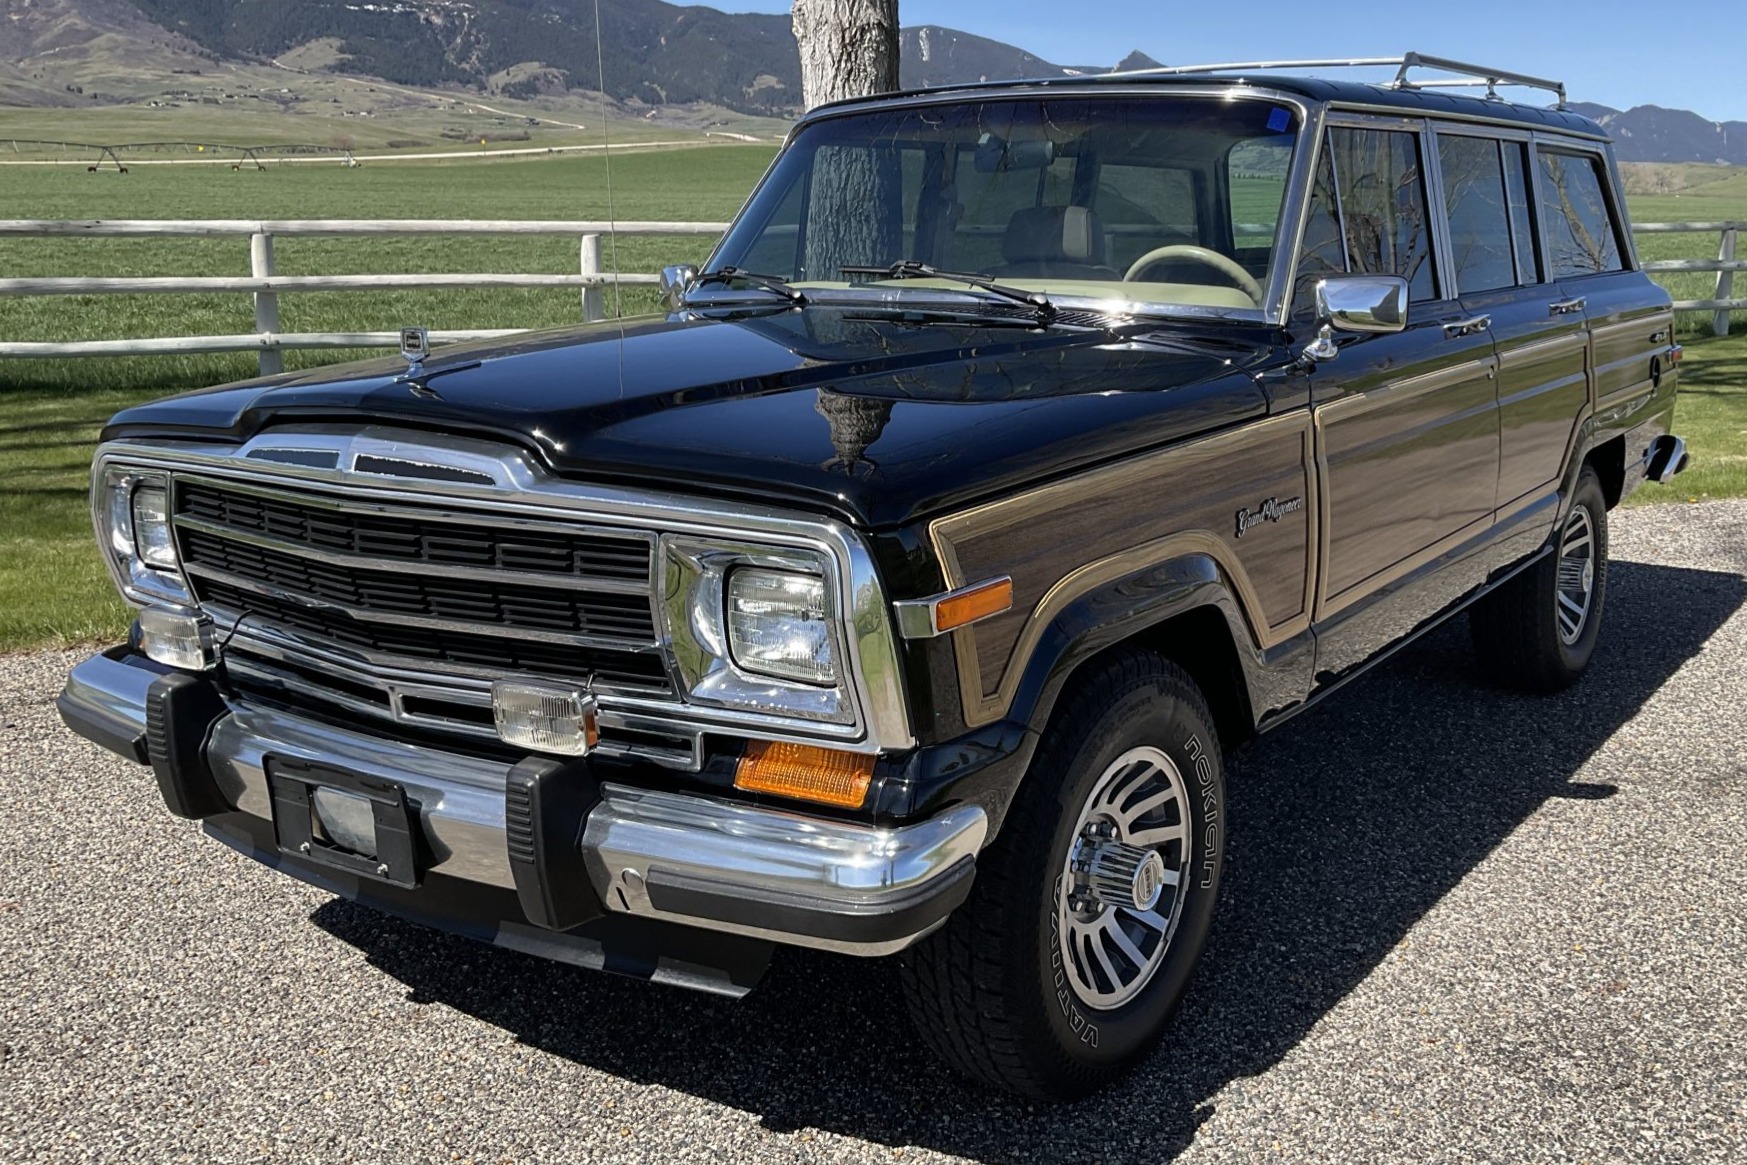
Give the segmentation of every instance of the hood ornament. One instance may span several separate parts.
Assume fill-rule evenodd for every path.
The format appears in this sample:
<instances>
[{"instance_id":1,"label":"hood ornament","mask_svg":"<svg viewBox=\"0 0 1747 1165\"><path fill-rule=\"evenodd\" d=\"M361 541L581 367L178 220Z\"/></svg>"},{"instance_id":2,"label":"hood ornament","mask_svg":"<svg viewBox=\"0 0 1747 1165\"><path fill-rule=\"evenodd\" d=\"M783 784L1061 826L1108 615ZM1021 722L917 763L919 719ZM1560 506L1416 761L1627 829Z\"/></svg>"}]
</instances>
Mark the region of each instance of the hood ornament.
<instances>
[{"instance_id":1,"label":"hood ornament","mask_svg":"<svg viewBox=\"0 0 1747 1165\"><path fill-rule=\"evenodd\" d=\"M427 399L440 399L438 394L425 380L424 361L429 353L428 330L422 327L403 327L400 331L400 354L408 362L408 368L397 381L407 384L414 395Z\"/></svg>"},{"instance_id":2,"label":"hood ornament","mask_svg":"<svg viewBox=\"0 0 1747 1165\"><path fill-rule=\"evenodd\" d=\"M867 449L879 439L890 420L894 402L844 393L828 386L818 390L814 408L829 424L831 441L837 455L821 464L826 471L840 469L850 476L870 477L878 470L878 463L866 456Z\"/></svg>"},{"instance_id":3,"label":"hood ornament","mask_svg":"<svg viewBox=\"0 0 1747 1165\"><path fill-rule=\"evenodd\" d=\"M423 375L423 363L429 353L428 330L422 327L403 327L400 331L399 342L400 354L408 363L409 367L403 379L412 379Z\"/></svg>"}]
</instances>

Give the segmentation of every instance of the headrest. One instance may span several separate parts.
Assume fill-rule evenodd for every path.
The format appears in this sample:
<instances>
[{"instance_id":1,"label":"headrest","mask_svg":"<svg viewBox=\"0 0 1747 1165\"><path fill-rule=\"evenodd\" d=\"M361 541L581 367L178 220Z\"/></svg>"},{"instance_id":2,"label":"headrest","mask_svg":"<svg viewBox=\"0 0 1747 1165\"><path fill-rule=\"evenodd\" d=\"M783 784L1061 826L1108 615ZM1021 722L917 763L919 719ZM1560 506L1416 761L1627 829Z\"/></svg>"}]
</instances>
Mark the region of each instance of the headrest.
<instances>
[{"instance_id":1,"label":"headrest","mask_svg":"<svg viewBox=\"0 0 1747 1165\"><path fill-rule=\"evenodd\" d=\"M1106 261L1106 242L1102 223L1096 214L1083 206L1024 208L1015 213L1010 220L1003 239L1003 259L1009 263L1068 262L1102 266Z\"/></svg>"}]
</instances>

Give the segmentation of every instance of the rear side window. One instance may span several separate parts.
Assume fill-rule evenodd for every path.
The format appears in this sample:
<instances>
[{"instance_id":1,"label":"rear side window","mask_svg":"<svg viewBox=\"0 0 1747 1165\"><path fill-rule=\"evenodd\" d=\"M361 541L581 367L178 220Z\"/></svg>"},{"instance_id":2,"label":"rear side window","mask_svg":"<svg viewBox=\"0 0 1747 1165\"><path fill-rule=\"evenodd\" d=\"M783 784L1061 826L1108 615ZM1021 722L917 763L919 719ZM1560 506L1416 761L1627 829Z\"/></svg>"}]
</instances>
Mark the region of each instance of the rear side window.
<instances>
[{"instance_id":1,"label":"rear side window","mask_svg":"<svg viewBox=\"0 0 1747 1165\"><path fill-rule=\"evenodd\" d=\"M1618 226L1606 197L1598 158L1587 155L1540 151L1542 214L1546 234L1550 274L1557 279L1624 270Z\"/></svg>"},{"instance_id":2,"label":"rear side window","mask_svg":"<svg viewBox=\"0 0 1747 1165\"><path fill-rule=\"evenodd\" d=\"M1414 302L1438 299L1430 239L1431 229L1417 134L1402 131L1335 128L1329 134L1349 269L1353 273L1398 275L1408 280Z\"/></svg>"},{"instance_id":3,"label":"rear side window","mask_svg":"<svg viewBox=\"0 0 1747 1165\"><path fill-rule=\"evenodd\" d=\"M1437 140L1450 235L1450 258L1456 281L1455 294L1469 294L1511 287L1517 282L1516 264L1513 256L1510 221L1499 141L1486 138L1440 134Z\"/></svg>"}]
</instances>

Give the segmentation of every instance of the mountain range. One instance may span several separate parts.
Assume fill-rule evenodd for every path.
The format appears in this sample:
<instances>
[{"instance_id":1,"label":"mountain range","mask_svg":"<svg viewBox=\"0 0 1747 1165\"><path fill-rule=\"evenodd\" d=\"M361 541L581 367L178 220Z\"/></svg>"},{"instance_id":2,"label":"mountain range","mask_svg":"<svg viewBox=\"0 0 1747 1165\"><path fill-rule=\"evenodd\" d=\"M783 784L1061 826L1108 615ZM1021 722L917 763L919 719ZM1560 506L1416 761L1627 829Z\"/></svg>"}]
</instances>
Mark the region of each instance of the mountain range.
<instances>
[{"instance_id":1,"label":"mountain range","mask_svg":"<svg viewBox=\"0 0 1747 1165\"><path fill-rule=\"evenodd\" d=\"M601 89L622 102L651 107L707 103L746 113L788 116L801 105L798 56L787 15L735 14L653 0L599 0L601 37L597 46L594 0L7 0L0 24L0 105L87 105L104 99L91 78L191 72L214 61L272 62L423 87L454 87L525 99L575 89ZM1137 51L1118 63L1076 66L1055 64L1004 42L938 26L903 29L901 73L906 88L1003 78L1078 75L1157 66L1158 61ZM1747 122L1714 123L1695 113L1646 105L1623 111L1580 102L1572 108L1603 123L1615 138L1622 161L1747 164Z\"/></svg>"}]
</instances>

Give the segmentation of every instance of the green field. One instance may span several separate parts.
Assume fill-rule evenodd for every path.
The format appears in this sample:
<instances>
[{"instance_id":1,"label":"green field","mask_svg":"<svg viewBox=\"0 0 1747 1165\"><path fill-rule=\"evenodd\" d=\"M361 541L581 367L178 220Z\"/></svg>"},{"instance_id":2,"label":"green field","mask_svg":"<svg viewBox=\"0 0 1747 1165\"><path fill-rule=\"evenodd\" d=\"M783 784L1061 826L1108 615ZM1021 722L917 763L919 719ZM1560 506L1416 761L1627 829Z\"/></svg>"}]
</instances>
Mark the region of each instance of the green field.
<instances>
[{"instance_id":1,"label":"green field","mask_svg":"<svg viewBox=\"0 0 1747 1165\"><path fill-rule=\"evenodd\" d=\"M1627 188L1640 190L1628 196L1634 223L1747 221L1747 169L1688 165L1675 167L1627 167ZM1646 261L1673 259L1717 259L1720 239L1716 233L1683 233L1679 234L1643 234L1636 236L1640 258ZM1715 273L1666 273L1657 277L1678 301L1714 298L1717 277ZM1709 334L1711 317L1709 313L1686 313L1680 316L1678 328L1683 335ZM1664 193L1647 193L1643 175L1648 169L1667 176L1662 185L1680 187ZM1735 297L1747 297L1747 274L1736 275ZM1733 313L1732 328L1747 329L1747 312ZM1738 257L1747 258L1747 248Z\"/></svg>"},{"instance_id":2,"label":"green field","mask_svg":"<svg viewBox=\"0 0 1747 1165\"><path fill-rule=\"evenodd\" d=\"M86 510L86 472L98 427L118 409L165 393L252 375L255 358L241 355L0 362L0 650L113 638L125 621L96 553ZM264 173L220 167L142 167L127 175L70 168L0 167L0 215L9 218L225 218L407 217L605 219L607 160L589 157L523 161L274 168ZM1682 378L1679 425L1694 449L1695 465L1674 487L1646 487L1638 502L1747 495L1747 333L1719 341L1697 334L1709 318L1688 317L1681 325L1689 356ZM286 295L280 301L285 331L389 330L413 321L432 328L532 327L573 322L580 316L577 292L487 290ZM0 337L11 340L62 340L249 332L254 324L248 295L216 296L92 296L0 299ZM773 156L773 146L714 146L613 156L614 210L620 219L722 221L732 216ZM281 274L450 271L575 272L576 241L565 239L462 239L280 240L277 257ZM248 274L246 240L0 240L0 271L10 276ZM1677 193L1634 196L1633 213L1641 221L1747 218L1747 174L1695 167ZM619 240L617 269L635 273L705 256L709 239L677 237ZM1647 257L1714 255L1714 236L1658 236L1643 248ZM1687 276L1673 285L1679 297L1709 296L1711 276ZM653 307L653 291L633 288L623 298L627 313ZM288 353L290 368L332 361L336 353Z\"/></svg>"}]
</instances>

